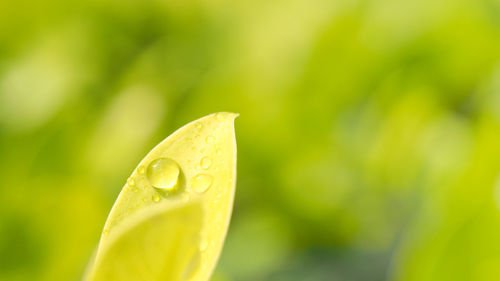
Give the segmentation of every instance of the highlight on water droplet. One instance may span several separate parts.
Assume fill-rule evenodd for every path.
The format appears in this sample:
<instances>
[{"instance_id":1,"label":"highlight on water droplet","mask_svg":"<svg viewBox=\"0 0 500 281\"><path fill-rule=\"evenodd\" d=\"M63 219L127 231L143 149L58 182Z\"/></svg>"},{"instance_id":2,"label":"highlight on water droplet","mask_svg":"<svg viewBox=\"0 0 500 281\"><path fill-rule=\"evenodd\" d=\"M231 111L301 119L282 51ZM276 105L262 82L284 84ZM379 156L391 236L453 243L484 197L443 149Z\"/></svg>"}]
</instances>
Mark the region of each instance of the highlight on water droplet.
<instances>
[{"instance_id":1,"label":"highlight on water droplet","mask_svg":"<svg viewBox=\"0 0 500 281\"><path fill-rule=\"evenodd\" d=\"M154 187L162 189L170 190L174 189L177 185L180 172L179 166L174 160L167 158L158 158L150 163L147 169L147 177L151 185Z\"/></svg>"},{"instance_id":2,"label":"highlight on water droplet","mask_svg":"<svg viewBox=\"0 0 500 281\"><path fill-rule=\"evenodd\" d=\"M212 184L213 180L212 176L205 174L198 174L192 178L192 188L195 192L199 193L203 193L207 191L210 187Z\"/></svg>"},{"instance_id":3,"label":"highlight on water droplet","mask_svg":"<svg viewBox=\"0 0 500 281\"><path fill-rule=\"evenodd\" d=\"M200 166L201 168L207 170L205 169L209 169L212 163L212 162L210 158L211 157L205 156L207 157L203 157L200 161Z\"/></svg>"}]
</instances>

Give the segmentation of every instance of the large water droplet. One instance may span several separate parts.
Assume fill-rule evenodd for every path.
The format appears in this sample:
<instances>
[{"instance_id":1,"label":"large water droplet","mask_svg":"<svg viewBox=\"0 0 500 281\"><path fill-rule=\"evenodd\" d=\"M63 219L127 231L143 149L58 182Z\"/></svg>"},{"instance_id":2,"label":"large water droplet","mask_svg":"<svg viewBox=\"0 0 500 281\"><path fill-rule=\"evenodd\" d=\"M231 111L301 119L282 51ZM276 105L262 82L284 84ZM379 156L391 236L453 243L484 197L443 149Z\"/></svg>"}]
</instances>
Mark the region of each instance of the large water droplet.
<instances>
[{"instance_id":1,"label":"large water droplet","mask_svg":"<svg viewBox=\"0 0 500 281\"><path fill-rule=\"evenodd\" d=\"M147 177L152 186L163 189L170 190L174 189L177 185L180 172L180 169L178 165L174 160L167 158L158 158L150 163L147 169Z\"/></svg>"},{"instance_id":2,"label":"large water droplet","mask_svg":"<svg viewBox=\"0 0 500 281\"><path fill-rule=\"evenodd\" d=\"M203 157L200 161L200 166L202 169L206 169L210 168L210 167L212 163L211 159L209 158L211 157Z\"/></svg>"},{"instance_id":3,"label":"large water droplet","mask_svg":"<svg viewBox=\"0 0 500 281\"><path fill-rule=\"evenodd\" d=\"M195 192L199 193L203 193L207 191L210 187L212 184L213 179L212 176L204 174L199 174L192 178L192 188Z\"/></svg>"}]
</instances>

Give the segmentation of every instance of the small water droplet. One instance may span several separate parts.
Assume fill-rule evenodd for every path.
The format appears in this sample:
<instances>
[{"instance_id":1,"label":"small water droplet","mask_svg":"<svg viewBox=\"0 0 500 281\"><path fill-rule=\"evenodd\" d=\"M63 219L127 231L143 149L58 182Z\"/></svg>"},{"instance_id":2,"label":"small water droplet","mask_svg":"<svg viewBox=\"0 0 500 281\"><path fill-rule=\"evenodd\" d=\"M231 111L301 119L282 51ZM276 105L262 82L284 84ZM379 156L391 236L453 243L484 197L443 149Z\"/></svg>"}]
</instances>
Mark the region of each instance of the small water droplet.
<instances>
[{"instance_id":1,"label":"small water droplet","mask_svg":"<svg viewBox=\"0 0 500 281\"><path fill-rule=\"evenodd\" d=\"M212 180L213 182L212 176L204 174L199 174L192 178L192 189L198 193L203 193L207 191L210 187L212 184Z\"/></svg>"},{"instance_id":2,"label":"small water droplet","mask_svg":"<svg viewBox=\"0 0 500 281\"><path fill-rule=\"evenodd\" d=\"M103 231L103 235L107 235L109 233L108 229L104 229Z\"/></svg>"},{"instance_id":3,"label":"small water droplet","mask_svg":"<svg viewBox=\"0 0 500 281\"><path fill-rule=\"evenodd\" d=\"M171 190L177 186L180 170L179 166L174 160L167 158L158 158L150 163L147 170L147 177L152 186L158 188Z\"/></svg>"},{"instance_id":4,"label":"small water droplet","mask_svg":"<svg viewBox=\"0 0 500 281\"><path fill-rule=\"evenodd\" d=\"M197 127L195 128L201 129L203 127L201 123L197 122L195 126Z\"/></svg>"},{"instance_id":5,"label":"small water droplet","mask_svg":"<svg viewBox=\"0 0 500 281\"><path fill-rule=\"evenodd\" d=\"M127 182L130 187L131 187L135 186L135 182L134 178L130 177Z\"/></svg>"},{"instance_id":6,"label":"small water droplet","mask_svg":"<svg viewBox=\"0 0 500 281\"><path fill-rule=\"evenodd\" d=\"M205 140L207 144L210 143L211 143L215 141L215 138L212 136L207 136L205 139Z\"/></svg>"},{"instance_id":7,"label":"small water droplet","mask_svg":"<svg viewBox=\"0 0 500 281\"><path fill-rule=\"evenodd\" d=\"M216 154L220 156L222 153L220 148L217 148L216 150Z\"/></svg>"},{"instance_id":8,"label":"small water droplet","mask_svg":"<svg viewBox=\"0 0 500 281\"><path fill-rule=\"evenodd\" d=\"M211 159L209 158L211 157L203 157L200 161L200 166L201 168L206 170L206 169L210 168L210 167L212 163Z\"/></svg>"},{"instance_id":9,"label":"small water droplet","mask_svg":"<svg viewBox=\"0 0 500 281\"><path fill-rule=\"evenodd\" d=\"M145 170L144 166L141 165L138 169L138 172L140 175L144 175L145 174Z\"/></svg>"},{"instance_id":10,"label":"small water droplet","mask_svg":"<svg viewBox=\"0 0 500 281\"><path fill-rule=\"evenodd\" d=\"M160 200L160 196L157 194L155 194L152 196L152 200L155 202L159 202Z\"/></svg>"},{"instance_id":11,"label":"small water droplet","mask_svg":"<svg viewBox=\"0 0 500 281\"><path fill-rule=\"evenodd\" d=\"M219 121L221 121L225 118L224 117L222 113L218 113L217 112L216 117Z\"/></svg>"}]
</instances>

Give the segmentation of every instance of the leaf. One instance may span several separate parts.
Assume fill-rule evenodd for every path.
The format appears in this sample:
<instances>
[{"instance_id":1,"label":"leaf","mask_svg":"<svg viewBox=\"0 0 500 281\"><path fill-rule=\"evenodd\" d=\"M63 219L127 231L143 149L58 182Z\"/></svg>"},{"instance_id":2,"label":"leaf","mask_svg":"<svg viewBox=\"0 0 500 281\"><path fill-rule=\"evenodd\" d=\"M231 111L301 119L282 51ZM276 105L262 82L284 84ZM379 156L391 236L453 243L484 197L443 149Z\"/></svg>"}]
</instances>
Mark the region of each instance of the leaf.
<instances>
[{"instance_id":1,"label":"leaf","mask_svg":"<svg viewBox=\"0 0 500 281\"><path fill-rule=\"evenodd\" d=\"M190 123L179 129L155 147L140 163L134 171L123 188L109 215L105 225L94 263L90 270L88 281L99 281L95 272L103 272L102 266L118 267L117 264L122 264L121 268L136 266L135 271L151 272L151 267L162 266L161 270L155 267L154 272L162 272L169 275L153 276L146 279L135 279L130 275L114 275L105 280L109 281L144 280L150 281L161 280L185 280L200 281L209 280L220 255L231 217L236 177L236 146L234 130L234 120L238 114L221 112L212 114ZM188 205L199 201L200 210L198 219L185 219L184 224L170 223L159 224L157 228L150 222L135 222L141 218L145 220L161 215L144 215L143 212L149 211L157 205L176 206ZM190 231L197 231L198 240L187 243L179 240L179 250L168 252L168 257L159 248L170 247L172 242L162 238L161 234L180 233L190 237ZM152 240L145 241L140 238L135 244L131 238L147 232L158 245L158 251L139 250L140 246L148 248ZM137 251L148 256L141 259L145 262L140 263L132 256L114 254L120 251L126 253ZM196 254L189 265L182 263L193 244L196 248ZM172 214L164 211L165 218L172 218ZM180 272L190 272L186 275L176 275ZM151 260L164 262L149 264ZM180 262L171 263L172 259Z\"/></svg>"},{"instance_id":2,"label":"leaf","mask_svg":"<svg viewBox=\"0 0 500 281\"><path fill-rule=\"evenodd\" d=\"M190 273L192 263L198 259L198 253L197 242L201 227L201 204L197 203L183 204L174 206L165 202L137 213L127 220L127 224L120 225L102 244L102 254L96 258L95 267L89 280L97 281L120 280L181 280Z\"/></svg>"}]
</instances>

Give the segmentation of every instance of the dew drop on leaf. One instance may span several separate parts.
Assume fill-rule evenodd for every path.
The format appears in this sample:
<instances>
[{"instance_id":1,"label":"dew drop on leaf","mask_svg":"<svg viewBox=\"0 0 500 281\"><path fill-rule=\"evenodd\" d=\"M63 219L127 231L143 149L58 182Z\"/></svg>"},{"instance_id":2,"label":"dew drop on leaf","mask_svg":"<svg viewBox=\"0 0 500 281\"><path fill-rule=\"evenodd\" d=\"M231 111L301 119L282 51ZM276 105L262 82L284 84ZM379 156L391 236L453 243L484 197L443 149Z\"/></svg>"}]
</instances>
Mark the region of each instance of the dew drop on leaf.
<instances>
[{"instance_id":1,"label":"dew drop on leaf","mask_svg":"<svg viewBox=\"0 0 500 281\"><path fill-rule=\"evenodd\" d=\"M195 192L199 193L203 193L207 191L210 187L212 184L213 179L212 176L204 174L199 174L192 178L192 188Z\"/></svg>"},{"instance_id":2,"label":"dew drop on leaf","mask_svg":"<svg viewBox=\"0 0 500 281\"><path fill-rule=\"evenodd\" d=\"M132 177L130 178L129 178L127 182L130 187L136 186L135 185L135 181Z\"/></svg>"},{"instance_id":3,"label":"dew drop on leaf","mask_svg":"<svg viewBox=\"0 0 500 281\"><path fill-rule=\"evenodd\" d=\"M149 181L152 186L157 188L170 190L176 187L180 173L180 169L178 164L174 160L167 158L158 158L150 163L147 170L147 177Z\"/></svg>"},{"instance_id":4,"label":"dew drop on leaf","mask_svg":"<svg viewBox=\"0 0 500 281\"><path fill-rule=\"evenodd\" d=\"M212 163L211 158L207 156L208 157L203 157L200 161L200 167L203 169L209 169Z\"/></svg>"},{"instance_id":5,"label":"dew drop on leaf","mask_svg":"<svg viewBox=\"0 0 500 281\"><path fill-rule=\"evenodd\" d=\"M144 166L140 166L138 169L138 173L141 175L144 175L145 174L145 170Z\"/></svg>"}]
</instances>

